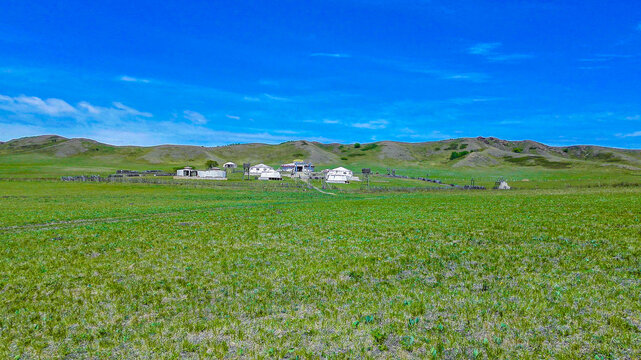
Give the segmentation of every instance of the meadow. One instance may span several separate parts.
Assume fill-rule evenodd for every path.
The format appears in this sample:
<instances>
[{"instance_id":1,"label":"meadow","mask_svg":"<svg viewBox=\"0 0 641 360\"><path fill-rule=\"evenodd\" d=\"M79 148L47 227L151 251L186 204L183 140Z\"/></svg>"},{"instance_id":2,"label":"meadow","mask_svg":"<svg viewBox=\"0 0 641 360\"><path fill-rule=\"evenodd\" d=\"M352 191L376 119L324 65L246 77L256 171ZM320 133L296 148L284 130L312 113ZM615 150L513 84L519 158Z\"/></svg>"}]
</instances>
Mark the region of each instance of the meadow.
<instances>
[{"instance_id":1,"label":"meadow","mask_svg":"<svg viewBox=\"0 0 641 360\"><path fill-rule=\"evenodd\" d=\"M542 358L631 359L641 357L641 189L637 187L509 191L439 191L408 193L341 193L333 197L314 191L265 191L140 184L35 182L0 182L0 275L0 357L7 358L433 358L437 359Z\"/></svg>"}]
</instances>

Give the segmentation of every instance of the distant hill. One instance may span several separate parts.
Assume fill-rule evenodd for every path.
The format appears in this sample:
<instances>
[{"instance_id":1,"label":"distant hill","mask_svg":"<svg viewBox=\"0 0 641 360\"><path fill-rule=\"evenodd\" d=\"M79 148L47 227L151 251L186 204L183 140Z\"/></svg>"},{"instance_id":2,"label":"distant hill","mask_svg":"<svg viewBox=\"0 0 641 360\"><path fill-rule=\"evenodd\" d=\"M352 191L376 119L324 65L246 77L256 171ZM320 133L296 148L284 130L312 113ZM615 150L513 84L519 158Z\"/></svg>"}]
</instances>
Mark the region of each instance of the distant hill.
<instances>
[{"instance_id":1,"label":"distant hill","mask_svg":"<svg viewBox=\"0 0 641 360\"><path fill-rule=\"evenodd\" d=\"M260 162L276 166L299 158L311 161L320 167L340 165L358 167L363 166L409 168L423 168L427 167L444 169L527 168L555 169L607 167L631 171L641 170L641 150L629 150L586 145L555 147L529 140L509 141L491 137L463 138L429 142L412 143L384 141L362 144L326 144L301 140L272 145L253 143L211 147L180 145L164 145L147 147L129 146L114 146L83 138L66 138L55 135L42 135L11 140L0 144L0 172L12 170L12 163L16 166L51 164L60 164L65 167L75 167L98 172L107 172L117 168L151 168L170 169L177 166L190 165L201 167L210 159L222 163L232 161L240 164L247 162L254 164Z\"/></svg>"}]
</instances>

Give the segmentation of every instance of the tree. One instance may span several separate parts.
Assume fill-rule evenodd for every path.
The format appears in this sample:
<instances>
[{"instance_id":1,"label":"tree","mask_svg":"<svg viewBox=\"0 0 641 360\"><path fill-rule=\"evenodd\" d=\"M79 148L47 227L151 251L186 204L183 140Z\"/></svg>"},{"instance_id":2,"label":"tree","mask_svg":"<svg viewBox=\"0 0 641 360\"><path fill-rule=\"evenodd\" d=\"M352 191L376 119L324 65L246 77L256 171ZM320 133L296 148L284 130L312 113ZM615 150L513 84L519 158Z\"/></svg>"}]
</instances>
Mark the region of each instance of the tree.
<instances>
[{"instance_id":1,"label":"tree","mask_svg":"<svg viewBox=\"0 0 641 360\"><path fill-rule=\"evenodd\" d=\"M220 166L218 165L220 164L216 161L214 160L207 160L206 163L206 167L209 169Z\"/></svg>"},{"instance_id":2,"label":"tree","mask_svg":"<svg viewBox=\"0 0 641 360\"><path fill-rule=\"evenodd\" d=\"M361 144L359 143L355 143L354 146L354 148L360 148L361 146Z\"/></svg>"}]
</instances>

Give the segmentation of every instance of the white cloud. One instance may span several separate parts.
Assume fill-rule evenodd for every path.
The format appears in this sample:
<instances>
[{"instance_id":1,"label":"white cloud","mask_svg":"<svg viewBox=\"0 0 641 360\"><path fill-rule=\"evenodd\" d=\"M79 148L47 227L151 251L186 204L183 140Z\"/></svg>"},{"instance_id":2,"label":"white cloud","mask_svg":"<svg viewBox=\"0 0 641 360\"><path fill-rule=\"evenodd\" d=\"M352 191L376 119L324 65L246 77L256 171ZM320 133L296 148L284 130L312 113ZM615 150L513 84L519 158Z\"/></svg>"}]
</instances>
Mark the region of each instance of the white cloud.
<instances>
[{"instance_id":1,"label":"white cloud","mask_svg":"<svg viewBox=\"0 0 641 360\"><path fill-rule=\"evenodd\" d=\"M460 73L458 74L444 74L441 76L443 79L454 80L464 80L481 82L487 80L488 76L486 74L480 73Z\"/></svg>"},{"instance_id":2,"label":"white cloud","mask_svg":"<svg viewBox=\"0 0 641 360\"><path fill-rule=\"evenodd\" d=\"M348 54L336 53L324 53L320 52L322 53L313 53L309 55L312 57L323 57L342 58L348 58L352 56Z\"/></svg>"},{"instance_id":3,"label":"white cloud","mask_svg":"<svg viewBox=\"0 0 641 360\"><path fill-rule=\"evenodd\" d=\"M151 81L147 79L138 78L125 75L124 75L120 77L119 78L120 81L129 82L150 83L149 82Z\"/></svg>"},{"instance_id":4,"label":"white cloud","mask_svg":"<svg viewBox=\"0 0 641 360\"><path fill-rule=\"evenodd\" d=\"M154 116L151 113L147 112L142 112L135 109L127 106L119 102L113 102L113 106L118 109L123 111L131 115L138 116L146 117L150 117Z\"/></svg>"},{"instance_id":5,"label":"white cloud","mask_svg":"<svg viewBox=\"0 0 641 360\"><path fill-rule=\"evenodd\" d=\"M196 124L203 124L207 123L207 120L205 116L200 113L193 111L189 110L185 110L183 113L185 119L186 119Z\"/></svg>"},{"instance_id":6,"label":"white cloud","mask_svg":"<svg viewBox=\"0 0 641 360\"><path fill-rule=\"evenodd\" d=\"M477 55L485 57L488 61L495 62L507 62L517 60L528 59L533 57L532 55L528 54L512 53L514 54L505 54L498 51L498 49L502 47L502 43L498 42L494 42L490 43L479 43L472 46L467 49L468 53L473 55Z\"/></svg>"},{"instance_id":7,"label":"white cloud","mask_svg":"<svg viewBox=\"0 0 641 360\"><path fill-rule=\"evenodd\" d=\"M323 119L322 122L324 124L339 124L340 122L339 120L327 119Z\"/></svg>"},{"instance_id":8,"label":"white cloud","mask_svg":"<svg viewBox=\"0 0 641 360\"><path fill-rule=\"evenodd\" d=\"M381 119L377 119L379 120L374 120L364 123L354 123L353 122L352 127L365 129L376 130L382 129L386 128L389 123L387 120Z\"/></svg>"},{"instance_id":9,"label":"white cloud","mask_svg":"<svg viewBox=\"0 0 641 360\"><path fill-rule=\"evenodd\" d=\"M92 114L98 114L100 113L100 109L94 106L87 102L83 101L78 104L78 107L85 109L87 111Z\"/></svg>"},{"instance_id":10,"label":"white cloud","mask_svg":"<svg viewBox=\"0 0 641 360\"><path fill-rule=\"evenodd\" d=\"M43 99L36 97L31 97L22 95L15 97L0 95L0 109L16 113L24 113L41 114L53 116L66 116L75 113L77 110L69 104L61 99L51 98L43 100Z\"/></svg>"},{"instance_id":11,"label":"white cloud","mask_svg":"<svg viewBox=\"0 0 641 360\"><path fill-rule=\"evenodd\" d=\"M634 132L626 134L617 134L618 137L641 137L641 131L637 131L635 132Z\"/></svg>"},{"instance_id":12,"label":"white cloud","mask_svg":"<svg viewBox=\"0 0 641 360\"><path fill-rule=\"evenodd\" d=\"M0 95L0 109L20 115L34 114L35 115L45 115L51 118L72 118L78 121L97 120L113 122L124 117L152 117L152 113L138 111L119 102L114 102L112 107L102 107L93 105L85 101L80 102L74 107L62 99L50 98L44 100L38 97L22 95L15 97Z\"/></svg>"},{"instance_id":13,"label":"white cloud","mask_svg":"<svg viewBox=\"0 0 641 360\"><path fill-rule=\"evenodd\" d=\"M495 42L491 43L479 43L474 45L469 48L468 49L468 53L476 55L487 55L491 53L496 49L502 46L503 45L499 42Z\"/></svg>"},{"instance_id":14,"label":"white cloud","mask_svg":"<svg viewBox=\"0 0 641 360\"><path fill-rule=\"evenodd\" d=\"M240 120L240 116L238 116L226 114L225 116L230 119L236 120Z\"/></svg>"},{"instance_id":15,"label":"white cloud","mask_svg":"<svg viewBox=\"0 0 641 360\"><path fill-rule=\"evenodd\" d=\"M291 99L283 97L271 95L266 93L265 92L264 97L265 97L270 100L279 101L291 101Z\"/></svg>"}]
</instances>

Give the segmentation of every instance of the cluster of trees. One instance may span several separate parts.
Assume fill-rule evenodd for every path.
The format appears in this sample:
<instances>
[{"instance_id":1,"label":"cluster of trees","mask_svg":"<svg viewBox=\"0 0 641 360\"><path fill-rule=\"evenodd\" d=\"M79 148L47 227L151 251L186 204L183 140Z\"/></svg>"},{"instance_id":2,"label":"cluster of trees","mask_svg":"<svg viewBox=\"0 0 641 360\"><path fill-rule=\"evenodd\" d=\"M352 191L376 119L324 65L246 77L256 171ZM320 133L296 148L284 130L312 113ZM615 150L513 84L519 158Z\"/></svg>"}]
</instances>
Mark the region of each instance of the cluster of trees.
<instances>
[{"instance_id":1,"label":"cluster of trees","mask_svg":"<svg viewBox=\"0 0 641 360\"><path fill-rule=\"evenodd\" d=\"M461 158L469 154L469 151L461 151L459 152L453 151L450 156L450 160L455 160L453 159Z\"/></svg>"}]
</instances>

